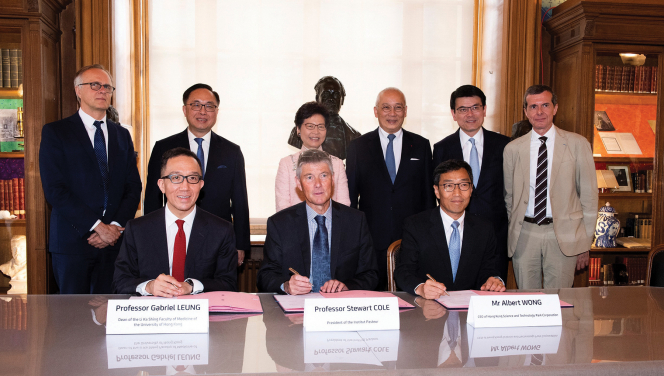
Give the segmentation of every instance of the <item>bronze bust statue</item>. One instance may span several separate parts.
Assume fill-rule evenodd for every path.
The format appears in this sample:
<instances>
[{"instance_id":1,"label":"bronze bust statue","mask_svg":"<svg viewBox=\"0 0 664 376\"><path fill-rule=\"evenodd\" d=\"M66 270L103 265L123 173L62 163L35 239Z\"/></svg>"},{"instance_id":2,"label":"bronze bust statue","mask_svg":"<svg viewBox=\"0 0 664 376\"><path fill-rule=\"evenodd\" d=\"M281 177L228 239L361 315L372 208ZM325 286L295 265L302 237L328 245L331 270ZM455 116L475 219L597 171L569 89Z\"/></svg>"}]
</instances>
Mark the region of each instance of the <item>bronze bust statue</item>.
<instances>
[{"instance_id":1,"label":"bronze bust statue","mask_svg":"<svg viewBox=\"0 0 664 376\"><path fill-rule=\"evenodd\" d=\"M326 107L330 114L329 124L327 124L327 135L322 147L324 151L343 160L346 158L346 150L350 142L362 134L355 130L339 116L340 109L343 104L345 96L345 90L342 84L337 78L330 76L325 76L318 81L314 88L316 92L316 101ZM287 142L291 145L298 148L302 148L302 142L297 133L297 128L294 127Z\"/></svg>"}]
</instances>

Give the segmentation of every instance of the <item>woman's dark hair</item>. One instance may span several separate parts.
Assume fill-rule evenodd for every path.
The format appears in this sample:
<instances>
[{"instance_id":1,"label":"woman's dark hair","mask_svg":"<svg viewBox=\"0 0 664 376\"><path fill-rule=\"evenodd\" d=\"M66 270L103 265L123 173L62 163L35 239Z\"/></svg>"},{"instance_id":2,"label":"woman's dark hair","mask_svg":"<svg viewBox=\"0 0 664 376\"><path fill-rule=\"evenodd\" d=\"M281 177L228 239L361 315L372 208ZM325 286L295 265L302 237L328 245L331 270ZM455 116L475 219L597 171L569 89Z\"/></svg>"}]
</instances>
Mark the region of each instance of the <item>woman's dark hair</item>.
<instances>
[{"instance_id":1,"label":"woman's dark hair","mask_svg":"<svg viewBox=\"0 0 664 376\"><path fill-rule=\"evenodd\" d=\"M300 107L296 113L294 121L297 128L300 129L305 120L309 118L314 115L318 114L324 117L325 121L326 127L327 128L329 121L329 113L327 109L322 105L317 102L313 101L304 104Z\"/></svg>"}]
</instances>

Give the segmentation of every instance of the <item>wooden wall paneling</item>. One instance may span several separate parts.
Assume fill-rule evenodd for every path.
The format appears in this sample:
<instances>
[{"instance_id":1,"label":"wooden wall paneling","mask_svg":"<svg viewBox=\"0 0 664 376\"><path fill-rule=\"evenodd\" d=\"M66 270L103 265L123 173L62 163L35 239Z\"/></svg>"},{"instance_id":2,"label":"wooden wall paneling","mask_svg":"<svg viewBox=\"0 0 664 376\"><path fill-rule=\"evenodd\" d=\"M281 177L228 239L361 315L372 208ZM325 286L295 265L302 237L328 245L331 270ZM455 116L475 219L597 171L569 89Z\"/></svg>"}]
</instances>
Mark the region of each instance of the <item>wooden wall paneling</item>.
<instances>
[{"instance_id":1,"label":"wooden wall paneling","mask_svg":"<svg viewBox=\"0 0 664 376\"><path fill-rule=\"evenodd\" d=\"M138 153L138 166L144 185L146 180L148 159L150 150L150 141L149 136L150 132L149 115L149 35L148 12L149 7L148 0L132 0L132 12L133 16L132 25L132 60L131 75L134 85L132 89L132 118L134 122L134 141L135 149ZM143 193L146 191L144 186Z\"/></svg>"},{"instance_id":2,"label":"wooden wall paneling","mask_svg":"<svg viewBox=\"0 0 664 376\"><path fill-rule=\"evenodd\" d=\"M60 42L60 60L61 64L60 68L61 80L62 83L60 92L61 100L61 113L63 117L68 116L74 113L78 110L78 104L73 86L73 82L77 70L76 43L76 5L73 3L67 6L60 15L60 30L62 31Z\"/></svg>"},{"instance_id":3,"label":"wooden wall paneling","mask_svg":"<svg viewBox=\"0 0 664 376\"><path fill-rule=\"evenodd\" d=\"M76 8L76 45L77 69L89 65L98 63L102 65L113 74L112 33L112 0L81 0L75 2Z\"/></svg>"},{"instance_id":4,"label":"wooden wall paneling","mask_svg":"<svg viewBox=\"0 0 664 376\"><path fill-rule=\"evenodd\" d=\"M528 87L539 82L539 62L540 58L539 51L541 7L541 0L532 1L504 0L503 53L501 93L503 113L501 133L511 135L511 128L514 123L524 119L522 100L523 94Z\"/></svg>"},{"instance_id":5,"label":"wooden wall paneling","mask_svg":"<svg viewBox=\"0 0 664 376\"><path fill-rule=\"evenodd\" d=\"M658 94L657 98L658 102L656 120L655 146L656 154L653 166L653 188L652 215L654 227L659 231L653 231L652 244L653 248L664 244L664 231L662 231L662 224L664 224L664 184L662 181L664 178L664 131L661 130L664 123L664 85L662 78L664 75L664 53L660 53L658 61L658 69L659 73L657 90Z\"/></svg>"}]
</instances>

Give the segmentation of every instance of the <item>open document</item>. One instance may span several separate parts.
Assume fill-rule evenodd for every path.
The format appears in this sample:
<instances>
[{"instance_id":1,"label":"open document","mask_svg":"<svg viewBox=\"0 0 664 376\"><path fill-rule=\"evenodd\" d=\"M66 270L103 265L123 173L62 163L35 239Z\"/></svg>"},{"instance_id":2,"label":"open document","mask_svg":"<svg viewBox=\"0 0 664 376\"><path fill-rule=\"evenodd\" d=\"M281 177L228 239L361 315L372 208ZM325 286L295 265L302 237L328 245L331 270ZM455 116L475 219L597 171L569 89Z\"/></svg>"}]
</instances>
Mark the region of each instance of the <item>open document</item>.
<instances>
[{"instance_id":1,"label":"open document","mask_svg":"<svg viewBox=\"0 0 664 376\"><path fill-rule=\"evenodd\" d=\"M448 291L449 295L450 296L444 295L435 300L449 310L468 310L470 302L470 298L473 296L492 295L499 295L503 296L516 295L536 295L545 294L542 292L495 292L471 290L464 290L460 291ZM567 308L574 306L561 300L560 303L562 308Z\"/></svg>"}]
</instances>

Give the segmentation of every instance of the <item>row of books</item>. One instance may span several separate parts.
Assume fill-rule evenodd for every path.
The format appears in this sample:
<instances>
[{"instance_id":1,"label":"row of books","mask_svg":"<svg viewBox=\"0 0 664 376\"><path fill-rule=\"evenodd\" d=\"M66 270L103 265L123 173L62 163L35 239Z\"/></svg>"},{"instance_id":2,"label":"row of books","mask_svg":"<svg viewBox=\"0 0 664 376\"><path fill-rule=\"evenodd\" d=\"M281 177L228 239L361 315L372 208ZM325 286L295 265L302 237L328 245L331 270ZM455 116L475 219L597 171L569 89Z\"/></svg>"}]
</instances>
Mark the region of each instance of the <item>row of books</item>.
<instances>
[{"instance_id":1,"label":"row of books","mask_svg":"<svg viewBox=\"0 0 664 376\"><path fill-rule=\"evenodd\" d=\"M636 214L630 213L630 216L626 219L625 228L625 236L631 236L635 238L644 239L651 239L652 237L653 226L652 225L652 216L649 214Z\"/></svg>"},{"instance_id":2,"label":"row of books","mask_svg":"<svg viewBox=\"0 0 664 376\"><path fill-rule=\"evenodd\" d=\"M589 268L589 281L591 286L613 285L616 284L616 280L623 281L630 285L644 285L647 272L647 258L641 257L619 257L617 260L619 264L623 264L625 267L614 268L614 264L606 264L602 265L602 258L591 258ZM623 270L621 271L627 275L616 276L613 269Z\"/></svg>"},{"instance_id":3,"label":"row of books","mask_svg":"<svg viewBox=\"0 0 664 376\"><path fill-rule=\"evenodd\" d=\"M640 93L657 93L657 85L658 67L648 66L608 66L597 63L595 75L595 91L619 92Z\"/></svg>"},{"instance_id":4,"label":"row of books","mask_svg":"<svg viewBox=\"0 0 664 376\"><path fill-rule=\"evenodd\" d=\"M631 173L633 189L634 193L652 193L652 170L643 170Z\"/></svg>"},{"instance_id":5,"label":"row of books","mask_svg":"<svg viewBox=\"0 0 664 376\"><path fill-rule=\"evenodd\" d=\"M0 210L6 210L17 217L17 219L25 219L25 199L24 178L15 178L10 180L0 180Z\"/></svg>"},{"instance_id":6,"label":"row of books","mask_svg":"<svg viewBox=\"0 0 664 376\"><path fill-rule=\"evenodd\" d=\"M9 299L0 300L0 329L27 330L27 301L22 298L17 297L13 297Z\"/></svg>"},{"instance_id":7,"label":"row of books","mask_svg":"<svg viewBox=\"0 0 664 376\"><path fill-rule=\"evenodd\" d=\"M19 49L0 49L0 53L2 64L0 64L0 87L9 88L18 88L22 83L23 78L22 65L22 51Z\"/></svg>"}]
</instances>

